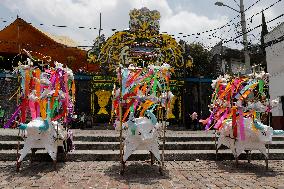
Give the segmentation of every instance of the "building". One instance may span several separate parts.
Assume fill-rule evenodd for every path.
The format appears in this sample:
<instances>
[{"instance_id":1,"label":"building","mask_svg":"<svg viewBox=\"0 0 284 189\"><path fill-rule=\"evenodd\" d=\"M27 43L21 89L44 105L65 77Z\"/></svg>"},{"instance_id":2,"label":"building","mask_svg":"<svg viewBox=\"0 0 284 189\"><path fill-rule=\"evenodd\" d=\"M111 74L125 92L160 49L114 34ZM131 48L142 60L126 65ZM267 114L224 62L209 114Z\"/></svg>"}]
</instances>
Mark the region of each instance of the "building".
<instances>
[{"instance_id":1,"label":"building","mask_svg":"<svg viewBox=\"0 0 284 189\"><path fill-rule=\"evenodd\" d=\"M220 72L220 74L226 73L238 75L237 74L243 75L246 72L244 60L244 55L243 51L236 49L232 49L225 46L222 46L220 42L217 45L213 47L210 51L212 55L212 64L214 64L216 68L214 68ZM259 45L255 45L249 47L250 53L251 65L260 65L257 67L255 67L255 71L265 70L265 65L264 57L261 51L260 52L260 47Z\"/></svg>"},{"instance_id":2,"label":"building","mask_svg":"<svg viewBox=\"0 0 284 189\"><path fill-rule=\"evenodd\" d=\"M80 70L87 70L91 72L98 70L98 66L92 64L88 64L87 57L87 52L76 47L76 43L72 40L67 37L61 36L54 36L41 31L36 28L21 18L17 18L15 21L0 31L0 58L1 68L6 70L10 70L12 69L11 65L16 66L17 62L13 61L17 55L21 53L24 57L23 49L29 51L32 57L42 59L46 62L48 58L42 58L45 57L51 57L50 65L55 61L59 62L71 68L74 72L78 72Z\"/></svg>"},{"instance_id":3,"label":"building","mask_svg":"<svg viewBox=\"0 0 284 189\"><path fill-rule=\"evenodd\" d=\"M20 84L16 76L11 73L14 67L18 65L18 61L25 60L28 54L24 52L23 49L27 50L34 59L40 59L44 61L44 63L52 65L54 61L62 63L72 69L75 74L76 84L78 86L81 84L80 88L78 87L77 97L79 96L77 104L85 106L87 103L85 99L90 95L87 93L82 93L82 86L86 86L87 88L89 83L80 84L83 77L81 73L90 72L87 74L99 71L99 66L97 65L88 63L87 58L87 52L76 47L77 45L74 41L67 37L61 36L55 36L41 31L25 21L19 17L15 21L0 31L0 84L1 88L0 93L0 107L5 110L4 117L6 119L10 117L14 111L18 102L17 94L17 90ZM79 91L81 95L78 95Z\"/></svg>"},{"instance_id":4,"label":"building","mask_svg":"<svg viewBox=\"0 0 284 189\"><path fill-rule=\"evenodd\" d=\"M242 51L236 49L232 49L221 45L223 44L221 43L219 43L211 49L212 58L212 62L220 72L220 74L228 73L233 74L245 74L244 63L243 64L244 57Z\"/></svg>"},{"instance_id":5,"label":"building","mask_svg":"<svg viewBox=\"0 0 284 189\"><path fill-rule=\"evenodd\" d=\"M284 87L283 83L284 79L284 43L283 39L284 27L284 23L280 24L280 25L270 32L265 36L266 51L267 69L269 74L270 72L269 91L270 97L271 99L280 98L281 100L280 104L275 108L272 111L272 125L274 129L284 129Z\"/></svg>"}]
</instances>

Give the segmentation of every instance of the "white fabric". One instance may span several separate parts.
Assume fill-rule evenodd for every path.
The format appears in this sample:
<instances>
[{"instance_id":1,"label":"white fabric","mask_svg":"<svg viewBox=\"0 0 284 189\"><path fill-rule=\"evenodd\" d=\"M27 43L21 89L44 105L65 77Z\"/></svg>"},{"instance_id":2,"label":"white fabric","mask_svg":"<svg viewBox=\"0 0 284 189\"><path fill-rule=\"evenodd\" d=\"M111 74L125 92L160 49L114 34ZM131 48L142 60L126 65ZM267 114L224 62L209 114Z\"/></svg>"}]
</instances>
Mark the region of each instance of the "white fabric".
<instances>
[{"instance_id":1,"label":"white fabric","mask_svg":"<svg viewBox=\"0 0 284 189\"><path fill-rule=\"evenodd\" d=\"M223 126L219 132L219 137L217 145L217 150L222 144L224 145L231 149L234 156L234 157L238 157L244 150L258 150L267 157L268 157L266 150L265 144L268 144L272 142L273 128L272 128L268 126L264 126L264 130L263 131L257 130L253 130L252 126L254 121L250 118L244 118L244 122L245 128L244 130L245 134L245 140L240 140L240 133L238 128L238 135L236 141L233 137L233 133L232 122L231 120L224 122ZM239 125L238 123L238 127L239 129Z\"/></svg>"},{"instance_id":2,"label":"white fabric","mask_svg":"<svg viewBox=\"0 0 284 189\"><path fill-rule=\"evenodd\" d=\"M49 122L49 127L46 131L42 131L38 128L44 124L44 121L40 118L38 118L33 120L27 124L26 135L27 138L25 140L23 149L20 152L21 155L17 162L21 162L25 157L31 150L33 148L45 148L50 156L53 160L56 160L57 154L57 150L58 146L63 146L63 142L67 137L67 133L63 128L61 124L56 121ZM57 133L57 127L58 129L58 136ZM55 139L59 138L59 140Z\"/></svg>"},{"instance_id":3,"label":"white fabric","mask_svg":"<svg viewBox=\"0 0 284 189\"><path fill-rule=\"evenodd\" d=\"M124 149L123 161L126 161L133 152L137 150L147 150L153 153L157 160L161 161L159 150L158 132L157 130L159 126L159 122L154 126L151 120L145 117L140 117L138 118L131 118L128 122L128 130L127 135L125 140ZM135 133L131 131L134 129Z\"/></svg>"}]
</instances>

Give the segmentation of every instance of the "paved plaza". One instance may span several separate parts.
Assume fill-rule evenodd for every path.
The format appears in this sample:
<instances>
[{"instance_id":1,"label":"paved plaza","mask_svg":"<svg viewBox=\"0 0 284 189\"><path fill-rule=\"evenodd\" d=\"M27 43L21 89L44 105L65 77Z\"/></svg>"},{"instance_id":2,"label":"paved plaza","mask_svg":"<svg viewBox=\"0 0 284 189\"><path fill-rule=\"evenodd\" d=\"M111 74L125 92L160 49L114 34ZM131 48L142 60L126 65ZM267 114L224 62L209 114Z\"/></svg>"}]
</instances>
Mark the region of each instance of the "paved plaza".
<instances>
[{"instance_id":1,"label":"paved plaza","mask_svg":"<svg viewBox=\"0 0 284 189\"><path fill-rule=\"evenodd\" d=\"M18 174L15 170L15 162L0 162L0 188L79 188L99 188L103 189L112 188L131 188L135 189L150 188L159 188L163 189L172 188L253 188L265 188L269 189L276 188L284 188L284 160L275 160L270 162L268 171L265 171L264 161L252 161L250 164L245 161L241 161L238 169L233 161L178 161L166 162L166 170L163 176L159 175L158 166L150 166L148 162L127 162L126 172L124 176L119 175L120 167L119 162L106 161L88 162L70 162L57 164L57 171L53 171L52 162L35 162L30 165L29 162L23 162L22 168Z\"/></svg>"}]
</instances>

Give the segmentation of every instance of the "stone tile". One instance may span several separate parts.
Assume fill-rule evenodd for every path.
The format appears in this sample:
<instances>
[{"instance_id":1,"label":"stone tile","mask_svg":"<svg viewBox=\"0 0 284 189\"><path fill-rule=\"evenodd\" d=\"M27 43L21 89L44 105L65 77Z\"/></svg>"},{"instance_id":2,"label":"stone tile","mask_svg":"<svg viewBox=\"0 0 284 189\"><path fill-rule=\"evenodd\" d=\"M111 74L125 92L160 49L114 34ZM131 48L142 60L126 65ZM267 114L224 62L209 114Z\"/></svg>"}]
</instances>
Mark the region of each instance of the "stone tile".
<instances>
[{"instance_id":1,"label":"stone tile","mask_svg":"<svg viewBox=\"0 0 284 189\"><path fill-rule=\"evenodd\" d=\"M119 175L119 162L69 162L62 164L62 168L57 171L45 168L50 164L42 163L35 164L31 167L24 165L20 173L16 173L4 167L14 165L10 162L0 162L0 166L2 169L0 179L0 188L80 188L92 189L93 188L133 188L137 189L160 188L164 189L179 188L208 188L212 189L219 188L271 188L284 188L284 161L279 160L275 161L271 160L270 165L271 171L267 172L257 167L262 166L263 161L252 161L254 169L243 167L236 168L228 161L220 162L227 166L217 166L215 161L166 162L166 172L165 176L161 176L158 171L150 166L136 162L130 162L124 176Z\"/></svg>"}]
</instances>

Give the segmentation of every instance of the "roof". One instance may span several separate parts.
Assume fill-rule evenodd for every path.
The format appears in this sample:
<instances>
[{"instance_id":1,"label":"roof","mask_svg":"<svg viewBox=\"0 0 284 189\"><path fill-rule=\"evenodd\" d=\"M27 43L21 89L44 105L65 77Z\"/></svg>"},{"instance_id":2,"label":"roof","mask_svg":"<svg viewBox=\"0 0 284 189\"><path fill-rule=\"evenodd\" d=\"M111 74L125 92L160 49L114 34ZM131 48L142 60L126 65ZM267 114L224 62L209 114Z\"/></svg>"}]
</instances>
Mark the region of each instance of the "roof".
<instances>
[{"instance_id":1,"label":"roof","mask_svg":"<svg viewBox=\"0 0 284 189\"><path fill-rule=\"evenodd\" d=\"M65 45L68 47L76 47L80 45L75 41L69 37L67 36L59 36L51 34L47 32L46 32L39 30L43 33L58 43Z\"/></svg>"},{"instance_id":2,"label":"roof","mask_svg":"<svg viewBox=\"0 0 284 189\"><path fill-rule=\"evenodd\" d=\"M100 68L93 64L89 64L87 61L87 52L78 48L73 47L69 47L65 44L59 43L46 34L37 29L22 19L18 17L15 21L1 31L0 32L0 54L18 54L20 49L24 49L30 52L32 56L38 57L39 53L52 58L52 61L57 61L68 66L75 72L81 69L87 68L89 72L92 71L96 71Z\"/></svg>"}]
</instances>

